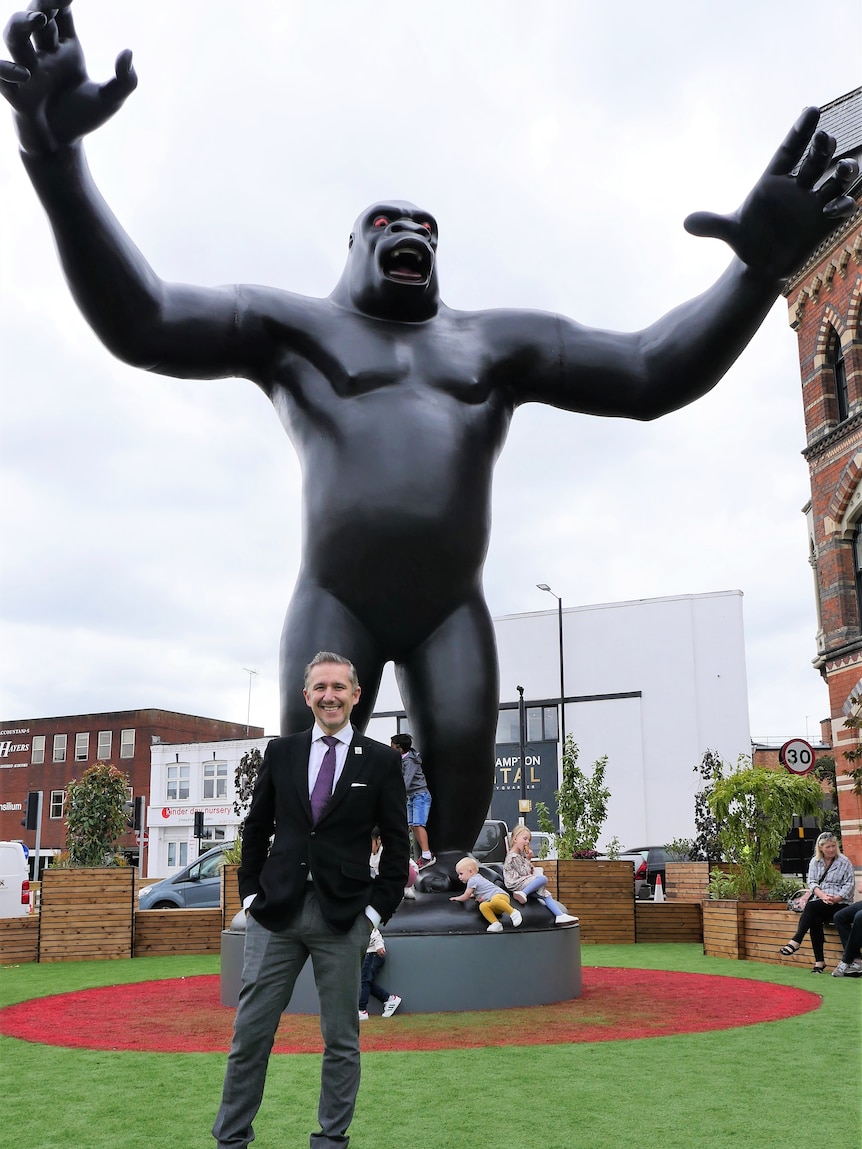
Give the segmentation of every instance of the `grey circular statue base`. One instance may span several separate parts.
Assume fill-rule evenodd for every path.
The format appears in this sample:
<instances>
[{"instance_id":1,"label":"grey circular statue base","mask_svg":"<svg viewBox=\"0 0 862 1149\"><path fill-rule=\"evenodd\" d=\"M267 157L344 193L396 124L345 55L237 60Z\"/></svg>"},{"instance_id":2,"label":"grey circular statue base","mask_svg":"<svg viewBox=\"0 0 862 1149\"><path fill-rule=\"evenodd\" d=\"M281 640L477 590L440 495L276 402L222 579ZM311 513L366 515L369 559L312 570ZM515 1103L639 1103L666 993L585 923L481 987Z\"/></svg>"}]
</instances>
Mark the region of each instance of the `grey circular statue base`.
<instances>
[{"instance_id":1,"label":"grey circular statue base","mask_svg":"<svg viewBox=\"0 0 862 1149\"><path fill-rule=\"evenodd\" d=\"M475 906L452 905L438 895L419 895L416 903L405 903L384 929L387 958L378 978L380 984L403 999L398 1013L440 1012L507 1008L558 1003L582 996L580 940L579 924L555 925L553 917L538 903L522 907L523 924L517 929L505 922L503 934L487 934L486 923ZM241 983L244 937L244 915L237 915L231 928L221 933L221 1004L236 1007ZM301 1014L319 1013L319 1005L310 960L301 972L286 1012ZM380 1012L382 1004L371 998L369 1012Z\"/></svg>"}]
</instances>

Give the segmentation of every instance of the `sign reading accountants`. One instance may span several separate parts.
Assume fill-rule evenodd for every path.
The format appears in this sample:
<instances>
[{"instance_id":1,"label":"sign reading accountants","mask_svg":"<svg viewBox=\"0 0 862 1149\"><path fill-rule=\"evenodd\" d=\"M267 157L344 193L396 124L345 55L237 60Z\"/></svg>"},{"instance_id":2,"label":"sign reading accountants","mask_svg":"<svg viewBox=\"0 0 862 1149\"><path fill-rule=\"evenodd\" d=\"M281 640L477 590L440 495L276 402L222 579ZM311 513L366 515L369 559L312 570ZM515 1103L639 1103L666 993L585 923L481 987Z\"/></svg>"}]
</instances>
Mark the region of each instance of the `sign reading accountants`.
<instances>
[{"instance_id":1,"label":"sign reading accountants","mask_svg":"<svg viewBox=\"0 0 862 1149\"><path fill-rule=\"evenodd\" d=\"M25 740L23 736L29 736L29 728L0 728L0 769L21 768L28 765L31 745L29 739ZM22 760L21 755L25 756Z\"/></svg>"},{"instance_id":2,"label":"sign reading accountants","mask_svg":"<svg viewBox=\"0 0 862 1149\"><path fill-rule=\"evenodd\" d=\"M557 764L558 742L528 742L525 747L525 781L526 797L532 801L532 813L526 816L527 824L534 828L538 827L535 812L537 802L544 802L552 818L556 817L555 791L558 787ZM521 795L521 782L522 776L519 744L497 744L496 751L495 786L489 814L489 818L503 820L511 827L517 824L520 816L518 806Z\"/></svg>"}]
</instances>

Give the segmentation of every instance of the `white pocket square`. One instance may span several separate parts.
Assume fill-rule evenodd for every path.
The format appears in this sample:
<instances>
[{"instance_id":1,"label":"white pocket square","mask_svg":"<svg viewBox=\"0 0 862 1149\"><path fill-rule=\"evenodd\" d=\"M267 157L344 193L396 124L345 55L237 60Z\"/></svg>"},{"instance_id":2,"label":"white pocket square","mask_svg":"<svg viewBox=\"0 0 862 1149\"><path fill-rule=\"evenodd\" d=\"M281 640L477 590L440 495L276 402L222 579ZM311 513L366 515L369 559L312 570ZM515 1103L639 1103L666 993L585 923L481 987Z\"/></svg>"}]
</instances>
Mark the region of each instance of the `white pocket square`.
<instances>
[{"instance_id":1,"label":"white pocket square","mask_svg":"<svg viewBox=\"0 0 862 1149\"><path fill-rule=\"evenodd\" d=\"M366 788L368 784L355 782L351 784L351 788Z\"/></svg>"}]
</instances>

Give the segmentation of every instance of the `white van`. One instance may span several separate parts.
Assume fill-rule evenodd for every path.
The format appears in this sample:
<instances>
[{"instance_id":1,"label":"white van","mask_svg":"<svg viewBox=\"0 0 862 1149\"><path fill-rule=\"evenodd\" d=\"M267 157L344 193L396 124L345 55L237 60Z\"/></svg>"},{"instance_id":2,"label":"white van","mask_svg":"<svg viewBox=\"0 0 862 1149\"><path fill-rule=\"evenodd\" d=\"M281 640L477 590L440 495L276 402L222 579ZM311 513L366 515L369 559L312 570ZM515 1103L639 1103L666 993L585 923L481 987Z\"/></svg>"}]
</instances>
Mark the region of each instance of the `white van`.
<instances>
[{"instance_id":1,"label":"white van","mask_svg":"<svg viewBox=\"0 0 862 1149\"><path fill-rule=\"evenodd\" d=\"M29 870L23 847L20 842L1 841L0 846L0 918L23 916L29 913Z\"/></svg>"}]
</instances>

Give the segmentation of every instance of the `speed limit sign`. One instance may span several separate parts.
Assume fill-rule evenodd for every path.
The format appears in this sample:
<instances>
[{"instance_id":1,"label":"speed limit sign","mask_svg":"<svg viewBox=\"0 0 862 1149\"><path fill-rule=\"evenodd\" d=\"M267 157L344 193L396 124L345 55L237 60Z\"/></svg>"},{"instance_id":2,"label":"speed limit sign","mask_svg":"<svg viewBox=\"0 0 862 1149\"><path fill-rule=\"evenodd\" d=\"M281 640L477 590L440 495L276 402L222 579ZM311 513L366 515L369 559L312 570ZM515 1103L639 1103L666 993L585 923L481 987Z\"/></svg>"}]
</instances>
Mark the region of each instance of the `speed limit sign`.
<instances>
[{"instance_id":1,"label":"speed limit sign","mask_svg":"<svg viewBox=\"0 0 862 1149\"><path fill-rule=\"evenodd\" d=\"M813 749L806 741L797 738L786 742L779 751L779 761L789 771L797 775L804 775L811 771L815 764L815 755Z\"/></svg>"}]
</instances>

